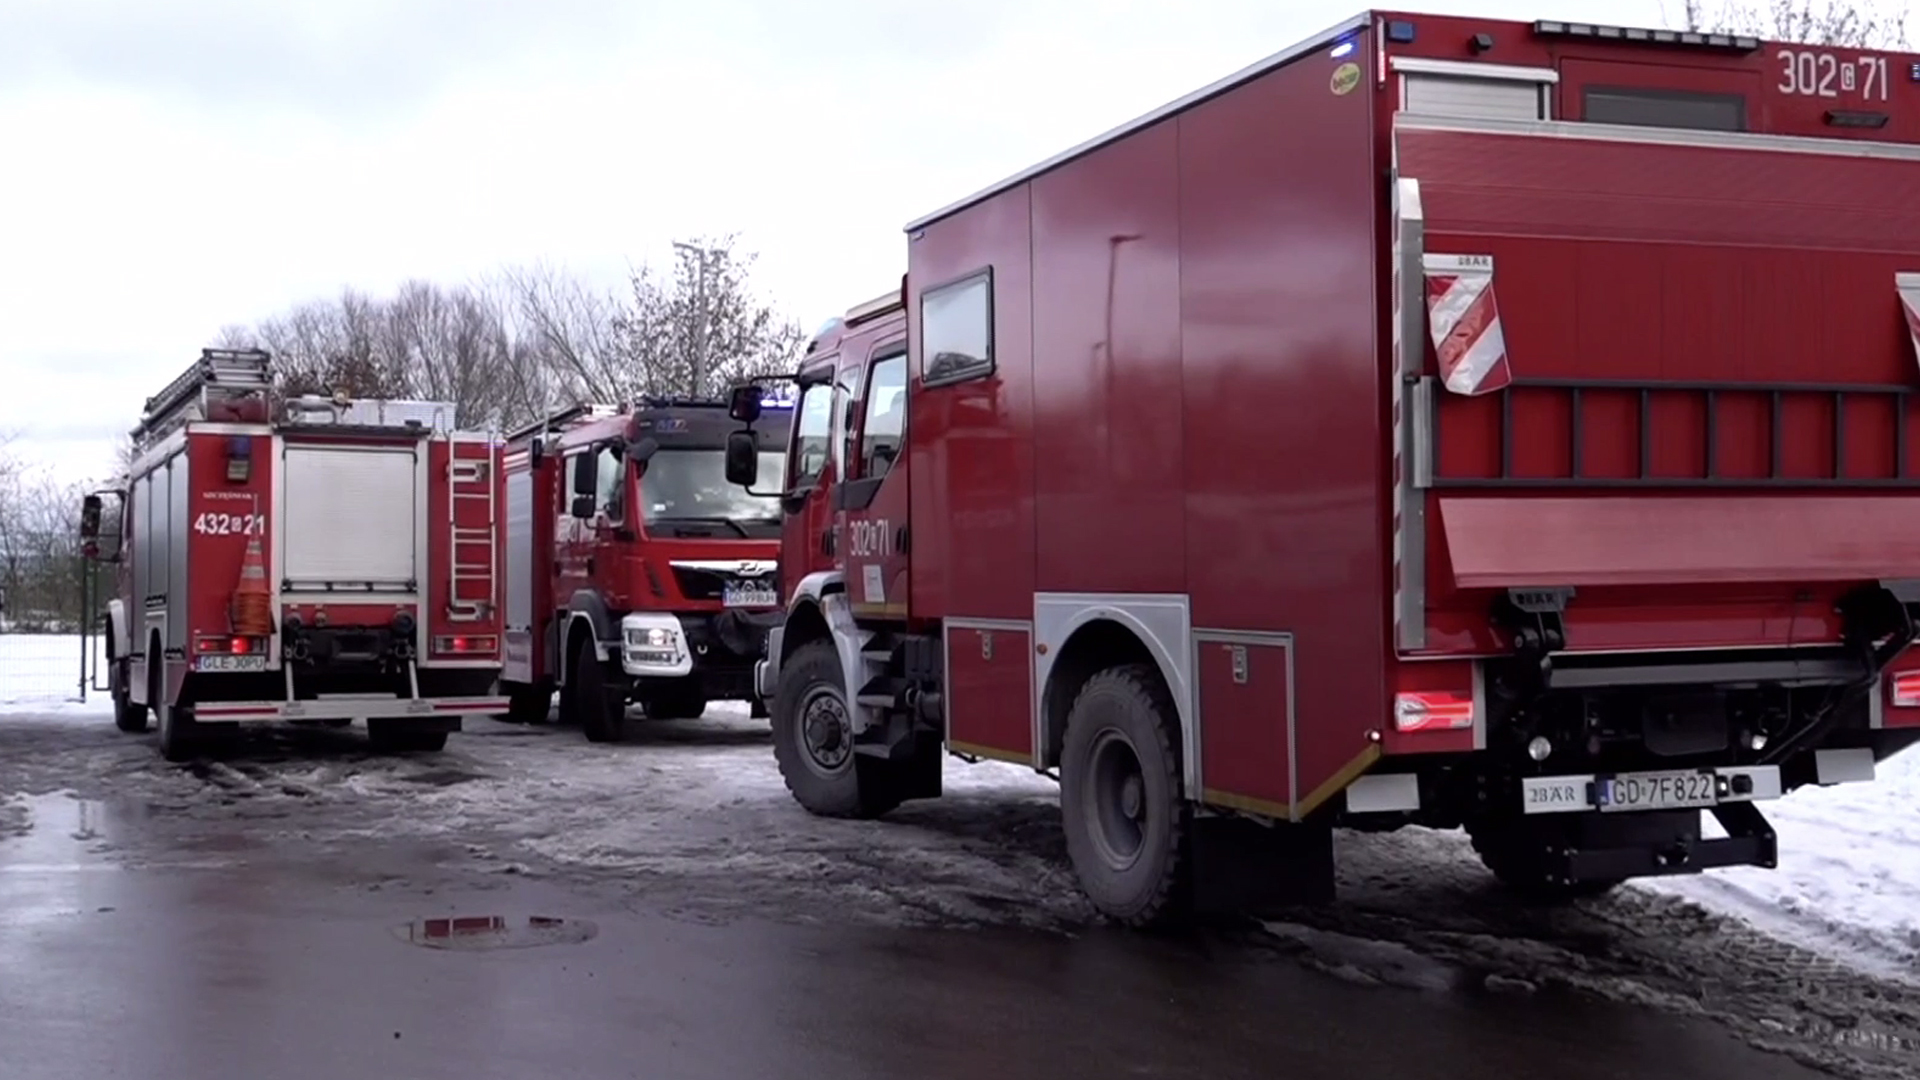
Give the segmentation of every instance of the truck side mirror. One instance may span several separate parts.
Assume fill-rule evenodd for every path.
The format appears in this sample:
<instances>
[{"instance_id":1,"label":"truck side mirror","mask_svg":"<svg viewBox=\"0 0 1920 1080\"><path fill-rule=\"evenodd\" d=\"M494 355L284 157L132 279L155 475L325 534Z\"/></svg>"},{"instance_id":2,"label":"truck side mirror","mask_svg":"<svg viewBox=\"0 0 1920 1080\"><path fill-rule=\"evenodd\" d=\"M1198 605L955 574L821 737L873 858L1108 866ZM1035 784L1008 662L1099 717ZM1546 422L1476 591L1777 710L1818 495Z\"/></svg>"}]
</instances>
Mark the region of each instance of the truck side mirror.
<instances>
[{"instance_id":1,"label":"truck side mirror","mask_svg":"<svg viewBox=\"0 0 1920 1080\"><path fill-rule=\"evenodd\" d=\"M744 384L733 387L730 394L728 410L730 418L744 424L750 424L760 417L762 409L762 388L756 384Z\"/></svg>"},{"instance_id":2,"label":"truck side mirror","mask_svg":"<svg viewBox=\"0 0 1920 1080\"><path fill-rule=\"evenodd\" d=\"M84 496L80 522L80 534L83 539L91 541L99 537L102 514L102 501L99 495L90 494Z\"/></svg>"},{"instance_id":3,"label":"truck side mirror","mask_svg":"<svg viewBox=\"0 0 1920 1080\"><path fill-rule=\"evenodd\" d=\"M572 499L570 507L570 516L583 520L588 520L594 517L596 500L593 494L575 494Z\"/></svg>"},{"instance_id":4,"label":"truck side mirror","mask_svg":"<svg viewBox=\"0 0 1920 1080\"><path fill-rule=\"evenodd\" d=\"M629 443L627 450L627 457L637 465L643 468L660 449L659 443L651 435Z\"/></svg>"},{"instance_id":5,"label":"truck side mirror","mask_svg":"<svg viewBox=\"0 0 1920 1080\"><path fill-rule=\"evenodd\" d=\"M758 440L752 431L739 431L729 434L725 449L725 467L726 477L729 482L750 489L758 478L759 470L759 455ZM757 398L755 404L756 411L758 406Z\"/></svg>"},{"instance_id":6,"label":"truck side mirror","mask_svg":"<svg viewBox=\"0 0 1920 1080\"><path fill-rule=\"evenodd\" d=\"M591 448L576 457L574 464L574 479L571 492L576 496L586 496L591 500L597 493L598 478L597 476L598 456Z\"/></svg>"}]
</instances>

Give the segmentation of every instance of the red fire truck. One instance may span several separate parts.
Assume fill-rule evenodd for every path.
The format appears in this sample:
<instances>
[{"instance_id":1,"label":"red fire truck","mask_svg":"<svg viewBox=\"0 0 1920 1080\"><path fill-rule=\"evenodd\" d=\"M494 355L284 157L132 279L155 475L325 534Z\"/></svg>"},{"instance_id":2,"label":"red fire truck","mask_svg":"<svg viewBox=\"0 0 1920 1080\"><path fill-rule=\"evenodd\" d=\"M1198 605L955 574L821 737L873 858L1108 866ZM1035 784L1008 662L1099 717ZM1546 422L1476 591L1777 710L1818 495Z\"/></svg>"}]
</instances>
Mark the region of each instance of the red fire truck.
<instances>
[{"instance_id":1,"label":"red fire truck","mask_svg":"<svg viewBox=\"0 0 1920 1080\"><path fill-rule=\"evenodd\" d=\"M1920 326L1920 212L1908 194L1920 157L1920 98L1908 60L1878 52L1586 24L1367 13L910 225L901 311L853 321L805 360L789 471L776 485L755 478L752 435L729 453L730 477L787 492L786 559L806 562L762 669L782 769L797 800L818 814L871 815L941 790L941 750L1058 771L1066 839L1078 880L1100 911L1139 925L1200 907L1331 896L1331 828L1463 827L1496 877L1541 897L1590 893L1638 876L1776 863L1776 839L1756 806L1804 785L1871 780L1876 762L1920 739L1920 448L1913 439ZM738 388L733 413L751 424L757 389Z\"/></svg>"},{"instance_id":2,"label":"red fire truck","mask_svg":"<svg viewBox=\"0 0 1920 1080\"><path fill-rule=\"evenodd\" d=\"M116 722L122 731L141 733L156 714L161 752L170 761L189 757L200 736L242 723L283 722L346 725L363 719L375 747L398 750L439 750L464 719L498 713L501 630L498 603L500 448L487 434L450 430L453 408L443 403L307 396L290 399L275 416L268 353L210 349L146 405L120 500L117 595L108 603L105 643ZM90 552L96 551L104 503L91 494L83 506L82 527Z\"/></svg>"},{"instance_id":3,"label":"red fire truck","mask_svg":"<svg viewBox=\"0 0 1920 1080\"><path fill-rule=\"evenodd\" d=\"M731 425L725 402L654 398L630 407L574 405L508 436L505 459L507 511L505 686L511 701L509 720L535 723L548 717L556 687L562 719L578 723L593 742L624 738L630 701L655 719L698 718L713 699L752 699L756 716L766 714L753 693L752 665L761 655L767 630L779 621L779 505L776 499L744 494L726 479L724 460ZM782 474L787 429L771 422L758 432L752 467L769 484Z\"/></svg>"}]
</instances>

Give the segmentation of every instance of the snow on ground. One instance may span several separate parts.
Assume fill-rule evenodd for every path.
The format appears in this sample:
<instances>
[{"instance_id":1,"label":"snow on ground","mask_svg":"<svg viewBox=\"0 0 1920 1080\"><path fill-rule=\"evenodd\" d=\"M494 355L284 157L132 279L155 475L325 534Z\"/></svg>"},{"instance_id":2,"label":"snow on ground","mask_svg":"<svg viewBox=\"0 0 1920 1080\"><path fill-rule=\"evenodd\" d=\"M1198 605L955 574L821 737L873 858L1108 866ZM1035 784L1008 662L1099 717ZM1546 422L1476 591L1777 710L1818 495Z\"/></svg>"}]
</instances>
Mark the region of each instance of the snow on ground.
<instances>
[{"instance_id":1,"label":"snow on ground","mask_svg":"<svg viewBox=\"0 0 1920 1080\"><path fill-rule=\"evenodd\" d=\"M1875 973L1920 982L1920 754L1910 750L1880 764L1874 783L1800 789L1765 809L1779 836L1779 869L1737 868L1689 877L1642 882L1642 887L1687 899L1807 948L1844 959Z\"/></svg>"},{"instance_id":2,"label":"snow on ground","mask_svg":"<svg viewBox=\"0 0 1920 1080\"><path fill-rule=\"evenodd\" d=\"M78 699L83 651L82 640L79 635L10 633L0 632L0 710L45 709L50 705ZM91 643L95 656L89 671L99 670L101 642L96 637Z\"/></svg>"}]
</instances>

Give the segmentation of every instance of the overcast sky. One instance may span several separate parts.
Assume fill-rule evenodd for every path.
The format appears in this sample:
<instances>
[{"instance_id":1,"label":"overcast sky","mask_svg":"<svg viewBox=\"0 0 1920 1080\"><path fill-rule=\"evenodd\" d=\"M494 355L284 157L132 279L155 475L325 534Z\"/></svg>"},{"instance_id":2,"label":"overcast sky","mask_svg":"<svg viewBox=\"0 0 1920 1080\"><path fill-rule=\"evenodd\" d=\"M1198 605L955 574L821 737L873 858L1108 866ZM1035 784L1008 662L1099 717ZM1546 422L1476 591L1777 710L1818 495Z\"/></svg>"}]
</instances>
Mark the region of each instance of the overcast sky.
<instances>
[{"instance_id":1,"label":"overcast sky","mask_svg":"<svg viewBox=\"0 0 1920 1080\"><path fill-rule=\"evenodd\" d=\"M809 0L0 0L0 430L18 430L32 455L78 478L110 469L112 439L134 423L141 401L185 366L222 324L251 321L348 286L380 294L415 274L454 284L509 263L548 260L616 283L628 261L664 261L672 237L735 231L760 255L759 284L807 325L891 286L904 268L904 222L1260 58L1362 8L1303 0ZM1664 25L1661 0L1426 0L1421 10Z\"/></svg>"}]
</instances>

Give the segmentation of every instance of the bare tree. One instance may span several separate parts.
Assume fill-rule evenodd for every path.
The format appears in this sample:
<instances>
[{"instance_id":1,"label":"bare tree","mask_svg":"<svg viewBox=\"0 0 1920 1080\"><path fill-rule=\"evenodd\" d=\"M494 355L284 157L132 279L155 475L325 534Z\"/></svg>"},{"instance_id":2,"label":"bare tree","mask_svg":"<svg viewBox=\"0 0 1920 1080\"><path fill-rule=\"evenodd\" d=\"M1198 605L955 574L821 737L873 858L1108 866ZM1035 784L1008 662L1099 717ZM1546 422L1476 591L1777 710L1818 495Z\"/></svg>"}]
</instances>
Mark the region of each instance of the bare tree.
<instances>
[{"instance_id":1,"label":"bare tree","mask_svg":"<svg viewBox=\"0 0 1920 1080\"><path fill-rule=\"evenodd\" d=\"M1686 29L1750 35L1774 40L1857 48L1905 49L1908 45L1907 13L1903 5L1885 8L1870 2L1853 3L1848 0L1766 0L1762 3L1728 0L1715 6L1704 0L1683 0L1682 21Z\"/></svg>"},{"instance_id":2,"label":"bare tree","mask_svg":"<svg viewBox=\"0 0 1920 1080\"><path fill-rule=\"evenodd\" d=\"M624 328L631 352L649 374L648 387L652 392L707 397L723 392L727 386L751 376L793 370L808 337L802 326L753 293L750 270L757 256L737 251L735 236L704 238L676 243L676 264L671 282L661 283L646 267L634 273L631 280L632 302Z\"/></svg>"},{"instance_id":3,"label":"bare tree","mask_svg":"<svg viewBox=\"0 0 1920 1080\"><path fill-rule=\"evenodd\" d=\"M614 402L631 399L644 377L637 379L619 329L622 310L619 299L548 265L505 269L500 278L512 300L519 336L526 346L519 359L543 369L537 412L566 399ZM522 371L523 397L530 396L531 376Z\"/></svg>"},{"instance_id":4,"label":"bare tree","mask_svg":"<svg viewBox=\"0 0 1920 1080\"><path fill-rule=\"evenodd\" d=\"M754 294L750 280L751 254L740 254L732 236L674 245L682 257L666 277L645 264L631 270L625 291L616 294L550 265L510 267L473 284L450 287L409 279L389 298L375 299L349 289L334 300L305 303L254 326L224 326L214 339L219 347L262 347L274 355L277 388L283 393L347 391L356 395L421 397L455 403L459 425L507 429L577 401L620 403L655 394L711 396L740 378L793 368L807 339L802 327Z\"/></svg>"}]
</instances>

